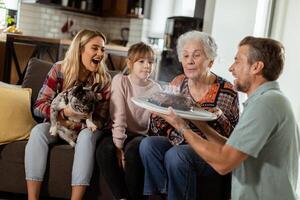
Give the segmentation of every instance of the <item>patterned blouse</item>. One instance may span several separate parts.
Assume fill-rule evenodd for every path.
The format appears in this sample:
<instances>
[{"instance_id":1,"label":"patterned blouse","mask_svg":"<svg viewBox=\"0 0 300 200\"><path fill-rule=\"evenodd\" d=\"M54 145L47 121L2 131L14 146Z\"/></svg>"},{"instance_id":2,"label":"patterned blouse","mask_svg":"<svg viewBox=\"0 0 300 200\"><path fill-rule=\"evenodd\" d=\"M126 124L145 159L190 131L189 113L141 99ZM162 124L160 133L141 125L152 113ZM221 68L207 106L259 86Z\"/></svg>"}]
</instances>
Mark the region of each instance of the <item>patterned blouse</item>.
<instances>
[{"instance_id":1,"label":"patterned blouse","mask_svg":"<svg viewBox=\"0 0 300 200\"><path fill-rule=\"evenodd\" d=\"M217 76L215 83L213 83L210 89L207 93L202 99L196 100L191 96L188 85L188 78L183 74L174 78L170 84L173 86L178 87L181 94L185 95L191 98L194 104L196 104L207 110L211 108L217 107L221 109L223 113L218 119L213 121L209 121L208 124L218 132L224 136L229 137L234 128L238 121L239 117L239 109L238 96L237 92L233 89L233 85L229 82L222 78ZM172 144L180 144L184 139L176 132L174 128L170 125L163 119L159 117L152 113L150 121L150 131L149 135L159 135L168 137ZM204 134L194 125L190 121L189 125L193 131L205 138Z\"/></svg>"},{"instance_id":2,"label":"patterned blouse","mask_svg":"<svg viewBox=\"0 0 300 200\"><path fill-rule=\"evenodd\" d=\"M61 71L61 64L58 62L53 65L46 78L40 91L37 99L34 106L34 114L39 117L45 118L45 121L49 121L50 117L50 108L52 100L56 97L58 93L62 92L63 80L63 75ZM110 81L101 88L98 89L97 93L102 95L102 99L97 102L95 108L92 118L95 123L100 130L107 121L109 117L109 109L110 87L111 83Z\"/></svg>"}]
</instances>

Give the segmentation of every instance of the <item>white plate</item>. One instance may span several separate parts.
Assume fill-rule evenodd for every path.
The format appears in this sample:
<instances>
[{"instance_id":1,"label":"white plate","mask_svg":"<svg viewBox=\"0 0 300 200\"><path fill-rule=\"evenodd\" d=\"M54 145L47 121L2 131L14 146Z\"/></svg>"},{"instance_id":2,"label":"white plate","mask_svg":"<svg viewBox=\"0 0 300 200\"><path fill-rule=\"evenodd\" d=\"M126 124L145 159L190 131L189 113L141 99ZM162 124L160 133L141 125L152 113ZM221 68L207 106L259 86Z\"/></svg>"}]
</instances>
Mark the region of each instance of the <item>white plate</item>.
<instances>
[{"instance_id":1,"label":"white plate","mask_svg":"<svg viewBox=\"0 0 300 200\"><path fill-rule=\"evenodd\" d=\"M178 116L179 116L186 119L194 120L211 121L217 119L217 115L200 108L197 108L197 110L189 111L185 111L174 109L174 110ZM168 110L166 107L162 107L154 104L148 101L148 98L144 97L132 97L131 99L136 105L149 110L152 111L164 114L168 114Z\"/></svg>"}]
</instances>

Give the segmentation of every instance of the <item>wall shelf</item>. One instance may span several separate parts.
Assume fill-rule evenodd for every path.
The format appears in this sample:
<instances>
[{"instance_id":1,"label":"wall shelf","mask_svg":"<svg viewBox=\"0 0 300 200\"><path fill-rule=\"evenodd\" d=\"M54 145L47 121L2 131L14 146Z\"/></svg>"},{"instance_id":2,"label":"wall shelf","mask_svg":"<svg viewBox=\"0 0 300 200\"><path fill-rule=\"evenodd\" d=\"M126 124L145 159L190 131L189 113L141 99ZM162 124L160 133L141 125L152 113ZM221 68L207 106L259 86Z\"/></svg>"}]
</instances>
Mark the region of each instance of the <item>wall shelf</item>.
<instances>
[{"instance_id":1,"label":"wall shelf","mask_svg":"<svg viewBox=\"0 0 300 200\"><path fill-rule=\"evenodd\" d=\"M96 0L92 1L93 5L92 6L92 10L84 10L79 8L79 4L80 2L79 0L75 1L71 1L69 0L69 2L68 6L62 6L60 1L54 0L40 0L35 4L40 4L40 5L52 7L52 8L66 11L95 16L102 17L116 17L121 18L119 17L132 18L149 18L150 14L151 0L146 0L148 1L145 5L145 0L109 0L101 1ZM138 16L137 14L133 14L132 11L137 2L139 2L140 1L140 2L142 6L142 15Z\"/></svg>"}]
</instances>

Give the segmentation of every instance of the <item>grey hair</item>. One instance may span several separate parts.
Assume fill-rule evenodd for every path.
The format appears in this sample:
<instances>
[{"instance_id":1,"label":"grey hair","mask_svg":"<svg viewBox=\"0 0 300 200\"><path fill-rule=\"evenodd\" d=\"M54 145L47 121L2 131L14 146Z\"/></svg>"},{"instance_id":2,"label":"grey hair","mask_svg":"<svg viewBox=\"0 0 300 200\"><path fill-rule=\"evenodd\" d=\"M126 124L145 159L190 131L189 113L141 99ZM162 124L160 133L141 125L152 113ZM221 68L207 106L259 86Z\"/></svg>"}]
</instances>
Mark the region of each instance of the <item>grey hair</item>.
<instances>
[{"instance_id":1,"label":"grey hair","mask_svg":"<svg viewBox=\"0 0 300 200\"><path fill-rule=\"evenodd\" d=\"M203 32L197 31L190 31L183 34L178 38L177 45L177 50L179 61L182 61L183 48L186 43L190 41L196 41L200 42L203 46L204 51L206 55L210 60L214 60L216 58L217 54L217 44L216 44L214 39L208 34Z\"/></svg>"}]
</instances>

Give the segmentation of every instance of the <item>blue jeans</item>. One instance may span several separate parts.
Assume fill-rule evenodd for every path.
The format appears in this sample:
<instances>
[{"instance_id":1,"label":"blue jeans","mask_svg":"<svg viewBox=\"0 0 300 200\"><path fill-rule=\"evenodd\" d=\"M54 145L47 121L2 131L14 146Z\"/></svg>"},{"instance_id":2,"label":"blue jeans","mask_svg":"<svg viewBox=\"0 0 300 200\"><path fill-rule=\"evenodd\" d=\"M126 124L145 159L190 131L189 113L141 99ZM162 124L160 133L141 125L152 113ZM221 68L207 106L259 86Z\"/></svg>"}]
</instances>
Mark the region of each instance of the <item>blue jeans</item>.
<instances>
[{"instance_id":1,"label":"blue jeans","mask_svg":"<svg viewBox=\"0 0 300 200\"><path fill-rule=\"evenodd\" d=\"M171 200L192 200L196 199L197 193L196 189L197 183L197 175L208 176L218 176L217 172L194 152L194 150L187 144L183 145L173 146L166 137L158 136L151 136L143 139L140 145L140 154L145 170L144 193L146 195L150 195L162 193L167 193L168 199Z\"/></svg>"},{"instance_id":2,"label":"blue jeans","mask_svg":"<svg viewBox=\"0 0 300 200\"><path fill-rule=\"evenodd\" d=\"M32 129L30 137L25 150L25 168L26 180L43 181L44 173L45 173L49 146L47 145L57 142L59 137L51 136L49 132L50 127L50 123L42 123L37 125ZM72 172L72 185L89 185L93 170L94 162L94 155L96 144L96 142L100 135L99 131L93 133L87 128L81 131L78 136L75 149Z\"/></svg>"}]
</instances>

